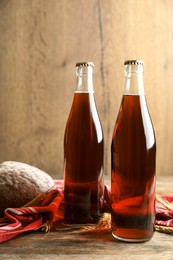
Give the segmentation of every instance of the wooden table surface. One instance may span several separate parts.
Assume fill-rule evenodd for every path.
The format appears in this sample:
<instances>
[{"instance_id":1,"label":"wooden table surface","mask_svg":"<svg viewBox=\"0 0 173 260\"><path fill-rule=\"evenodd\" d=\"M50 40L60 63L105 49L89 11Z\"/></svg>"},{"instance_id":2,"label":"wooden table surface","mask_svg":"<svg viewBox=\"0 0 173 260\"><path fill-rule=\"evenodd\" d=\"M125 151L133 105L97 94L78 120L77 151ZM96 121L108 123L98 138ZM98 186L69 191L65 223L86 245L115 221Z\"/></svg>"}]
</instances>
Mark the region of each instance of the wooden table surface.
<instances>
[{"instance_id":1,"label":"wooden table surface","mask_svg":"<svg viewBox=\"0 0 173 260\"><path fill-rule=\"evenodd\" d=\"M173 259L173 236L168 234L162 233L156 231L152 239L143 243L129 243L119 242L114 239L110 233L104 233L82 234L77 231L72 233L68 230L61 229L60 231L52 232L45 234L40 231L27 233L21 235L9 241L0 244L0 259L40 259L45 260L58 259L104 259L141 259L167 259L165 260ZM169 177L157 177L157 194L173 194L173 176Z\"/></svg>"}]
</instances>

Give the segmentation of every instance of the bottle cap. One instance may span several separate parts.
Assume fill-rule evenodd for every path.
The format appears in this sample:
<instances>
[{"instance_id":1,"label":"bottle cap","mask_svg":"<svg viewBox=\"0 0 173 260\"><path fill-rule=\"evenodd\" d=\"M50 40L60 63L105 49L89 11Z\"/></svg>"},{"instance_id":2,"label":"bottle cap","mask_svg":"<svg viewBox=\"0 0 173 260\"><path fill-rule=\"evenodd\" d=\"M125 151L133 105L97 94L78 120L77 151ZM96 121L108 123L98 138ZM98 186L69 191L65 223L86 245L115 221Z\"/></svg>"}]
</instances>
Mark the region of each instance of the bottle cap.
<instances>
[{"instance_id":1,"label":"bottle cap","mask_svg":"<svg viewBox=\"0 0 173 260\"><path fill-rule=\"evenodd\" d=\"M78 62L77 64L76 62L76 67L88 67L89 66L94 67L94 63L92 62Z\"/></svg>"},{"instance_id":2,"label":"bottle cap","mask_svg":"<svg viewBox=\"0 0 173 260\"><path fill-rule=\"evenodd\" d=\"M128 60L124 62L124 65L143 65L144 63L144 61L142 60Z\"/></svg>"}]
</instances>

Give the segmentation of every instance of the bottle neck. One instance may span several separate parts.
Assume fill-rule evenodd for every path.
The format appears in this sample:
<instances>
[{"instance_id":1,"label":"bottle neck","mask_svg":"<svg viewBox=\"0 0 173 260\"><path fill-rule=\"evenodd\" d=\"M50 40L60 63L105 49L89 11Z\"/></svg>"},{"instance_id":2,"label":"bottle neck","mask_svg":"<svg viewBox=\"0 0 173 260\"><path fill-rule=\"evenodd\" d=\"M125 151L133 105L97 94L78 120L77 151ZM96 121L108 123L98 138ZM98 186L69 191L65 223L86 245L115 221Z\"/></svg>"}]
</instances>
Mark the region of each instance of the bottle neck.
<instances>
[{"instance_id":1,"label":"bottle neck","mask_svg":"<svg viewBox=\"0 0 173 260\"><path fill-rule=\"evenodd\" d=\"M93 67L89 66L78 66L80 67L76 67L76 72L77 80L76 91L74 92L87 93L94 93L93 82Z\"/></svg>"},{"instance_id":2,"label":"bottle neck","mask_svg":"<svg viewBox=\"0 0 173 260\"><path fill-rule=\"evenodd\" d=\"M143 65L139 65L135 64L134 65L130 64L126 65L125 66L125 82L124 95L144 95L144 91L143 74Z\"/></svg>"}]
</instances>

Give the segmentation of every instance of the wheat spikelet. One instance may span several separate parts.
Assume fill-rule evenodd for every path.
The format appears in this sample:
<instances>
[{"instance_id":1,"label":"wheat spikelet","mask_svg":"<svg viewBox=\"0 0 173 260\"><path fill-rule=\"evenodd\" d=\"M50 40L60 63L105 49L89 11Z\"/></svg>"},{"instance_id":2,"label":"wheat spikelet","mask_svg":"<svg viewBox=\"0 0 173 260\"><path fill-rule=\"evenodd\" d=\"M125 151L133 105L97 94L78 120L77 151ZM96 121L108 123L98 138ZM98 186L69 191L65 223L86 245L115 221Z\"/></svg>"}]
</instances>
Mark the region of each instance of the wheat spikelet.
<instances>
[{"instance_id":1,"label":"wheat spikelet","mask_svg":"<svg viewBox=\"0 0 173 260\"><path fill-rule=\"evenodd\" d=\"M155 230L161 232L171 234L173 235L173 227L162 226L160 225L155 225Z\"/></svg>"},{"instance_id":2,"label":"wheat spikelet","mask_svg":"<svg viewBox=\"0 0 173 260\"><path fill-rule=\"evenodd\" d=\"M98 224L94 225L89 225L84 227L79 231L84 234L85 233L95 233L102 232L106 233L111 231L111 214L109 213L104 213L100 220L99 220Z\"/></svg>"}]
</instances>

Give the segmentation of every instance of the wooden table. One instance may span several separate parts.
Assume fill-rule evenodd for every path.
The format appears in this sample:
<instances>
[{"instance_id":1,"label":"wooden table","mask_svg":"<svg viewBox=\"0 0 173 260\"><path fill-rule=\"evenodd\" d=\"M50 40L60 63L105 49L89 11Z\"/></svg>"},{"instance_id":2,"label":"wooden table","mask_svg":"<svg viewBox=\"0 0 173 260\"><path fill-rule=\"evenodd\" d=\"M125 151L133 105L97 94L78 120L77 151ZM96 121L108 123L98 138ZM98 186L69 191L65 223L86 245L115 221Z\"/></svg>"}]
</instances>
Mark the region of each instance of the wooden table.
<instances>
[{"instance_id":1,"label":"wooden table","mask_svg":"<svg viewBox=\"0 0 173 260\"><path fill-rule=\"evenodd\" d=\"M0 259L40 259L44 260L59 259L92 259L96 260L99 259L119 259L146 259L144 260L151 259L167 259L165 260L173 259L173 237L172 235L156 232L151 240L144 243L129 243L119 242L114 239L110 233L103 233L83 234L76 232L71 233L70 231L60 230L62 231L50 232L46 234L39 231L23 234L7 242L0 244ZM157 177L157 194L173 194L173 177Z\"/></svg>"}]
</instances>

